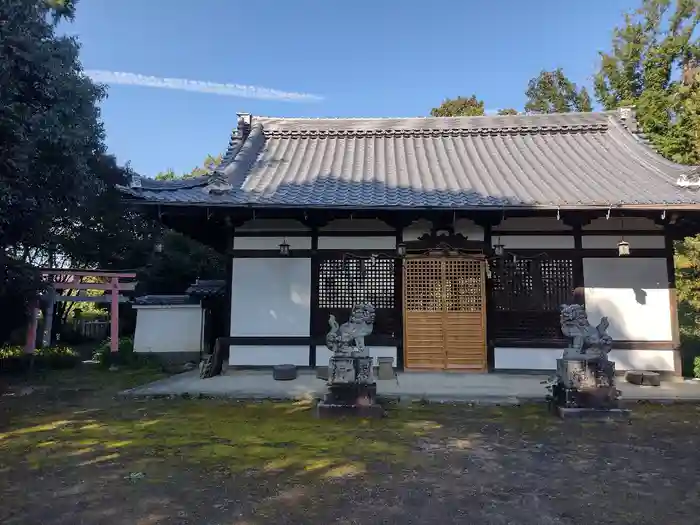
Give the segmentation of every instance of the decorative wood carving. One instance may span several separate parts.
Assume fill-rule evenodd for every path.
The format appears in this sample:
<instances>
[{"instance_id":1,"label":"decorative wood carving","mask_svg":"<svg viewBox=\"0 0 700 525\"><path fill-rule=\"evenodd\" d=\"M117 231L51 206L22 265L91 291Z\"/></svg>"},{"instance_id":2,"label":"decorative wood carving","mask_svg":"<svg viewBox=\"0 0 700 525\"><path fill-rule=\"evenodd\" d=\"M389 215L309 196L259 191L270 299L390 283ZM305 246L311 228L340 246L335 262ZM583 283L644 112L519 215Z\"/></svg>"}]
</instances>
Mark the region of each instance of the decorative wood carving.
<instances>
[{"instance_id":1,"label":"decorative wood carving","mask_svg":"<svg viewBox=\"0 0 700 525\"><path fill-rule=\"evenodd\" d=\"M483 252L484 246L483 241L470 240L468 237L458 233L454 233L451 228L444 228L442 229L435 229L431 232L423 235L416 240L406 242L407 252L430 251L441 251L445 252L456 251L471 251L479 253Z\"/></svg>"}]
</instances>

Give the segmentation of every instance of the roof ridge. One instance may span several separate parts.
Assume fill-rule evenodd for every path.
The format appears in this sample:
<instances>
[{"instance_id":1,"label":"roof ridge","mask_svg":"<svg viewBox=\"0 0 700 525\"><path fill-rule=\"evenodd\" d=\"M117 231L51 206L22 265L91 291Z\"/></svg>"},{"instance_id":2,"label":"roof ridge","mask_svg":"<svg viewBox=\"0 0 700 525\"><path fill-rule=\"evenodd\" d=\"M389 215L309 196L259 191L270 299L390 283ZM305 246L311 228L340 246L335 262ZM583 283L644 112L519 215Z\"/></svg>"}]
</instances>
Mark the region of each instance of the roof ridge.
<instances>
[{"instance_id":1,"label":"roof ridge","mask_svg":"<svg viewBox=\"0 0 700 525\"><path fill-rule=\"evenodd\" d=\"M355 116L351 117L327 116L323 117L289 117L266 115L257 115L252 118L255 120L273 120L290 121L294 120L303 121L333 120L338 121L344 120L351 121L371 121L394 120L438 120L461 119L470 120L503 118L504 119L512 119L532 117L533 118L544 118L561 116L565 116L569 117L579 115L606 115L611 113L611 111L567 112L545 113L520 113L516 115L502 115L494 114L490 115L456 116L428 116L424 115L414 116L407 116L359 117Z\"/></svg>"}]
</instances>

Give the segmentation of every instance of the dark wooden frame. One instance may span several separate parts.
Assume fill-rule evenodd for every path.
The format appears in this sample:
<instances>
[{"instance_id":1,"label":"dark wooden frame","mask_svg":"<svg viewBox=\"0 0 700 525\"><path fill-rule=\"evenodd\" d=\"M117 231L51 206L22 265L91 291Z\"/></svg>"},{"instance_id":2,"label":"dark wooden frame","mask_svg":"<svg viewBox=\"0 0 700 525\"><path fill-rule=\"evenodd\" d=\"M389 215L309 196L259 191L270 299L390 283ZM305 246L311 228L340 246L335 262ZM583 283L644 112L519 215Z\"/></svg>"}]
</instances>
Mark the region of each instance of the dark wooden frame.
<instances>
[{"instance_id":1,"label":"dark wooden frame","mask_svg":"<svg viewBox=\"0 0 700 525\"><path fill-rule=\"evenodd\" d=\"M561 220L570 225L569 229L552 231L494 230L504 217L554 216L555 211L517 210L496 211L366 210L235 209L224 207L148 205L142 207L167 225L210 245L229 256L227 263L226 322L227 336L230 332L231 285L233 258L240 257L280 258L278 250L232 250L232 237L311 237L311 249L290 251L289 257L312 258L312 281L311 298L317 300L317 278L314 274L313 258L336 250L318 250L318 237L395 237L398 245L402 240L403 228L415 220L424 219L432 222L436 229L449 230L450 220L468 218L483 228L484 242L467 239L468 245L457 246L461 251L482 251L487 257L493 257L491 244L494 235L504 236L574 236L574 249L506 249L505 256L517 255L525 258L539 255L572 257L574 264L575 301L584 304L583 258L612 258L619 257L615 249L584 249L581 242L584 236L621 236L617 230L586 230L582 228L593 219L604 216L609 209L570 211L561 214ZM656 249L637 249L632 245L630 258L663 258L667 260L669 291L671 295L674 347L679 346L678 319L675 309L675 270L673 266L673 240L696 232L700 227L700 214L693 211L685 212L672 228L660 210L624 210L625 216L637 216L650 218L663 225L665 229L649 230L625 230L624 236L666 236L665 247ZM294 219L309 227L309 231L234 231L236 227L255 217L259 218L285 218ZM394 231L386 230L378 231L356 230L321 231L320 227L337 218L352 218L376 218L393 227ZM495 346L525 347L524 341L508 341L494 340L492 333L493 316L487 299L487 359L489 370L493 370ZM403 300L402 260L397 258L395 284L396 304L401 305ZM401 368L403 364L403 324L392 341L381 343L397 347L397 365ZM316 365L316 346L325 342L311 336L309 344L309 365ZM408 252L430 248L424 244L406 242ZM394 250L347 250L356 254L382 253L387 254ZM635 348L648 347L645 342L629 342L636 344ZM542 342L530 342L531 347L542 346ZM677 373L680 373L680 357L677 358ZM439 237L449 245L455 241ZM487 298L491 295L487 280ZM560 345L559 340L549 344Z\"/></svg>"}]
</instances>

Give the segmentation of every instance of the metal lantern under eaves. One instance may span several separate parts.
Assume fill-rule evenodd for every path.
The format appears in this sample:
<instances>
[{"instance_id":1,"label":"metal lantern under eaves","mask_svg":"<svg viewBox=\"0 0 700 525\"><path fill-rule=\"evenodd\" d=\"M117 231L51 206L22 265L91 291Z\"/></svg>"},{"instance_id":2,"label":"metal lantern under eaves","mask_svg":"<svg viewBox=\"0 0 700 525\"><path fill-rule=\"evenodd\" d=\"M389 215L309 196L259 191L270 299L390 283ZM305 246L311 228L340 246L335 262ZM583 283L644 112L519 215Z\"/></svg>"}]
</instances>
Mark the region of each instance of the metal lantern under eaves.
<instances>
[{"instance_id":1,"label":"metal lantern under eaves","mask_svg":"<svg viewBox=\"0 0 700 525\"><path fill-rule=\"evenodd\" d=\"M287 242L285 238L282 243L279 246L280 255L284 256L288 256L290 252L290 246Z\"/></svg>"},{"instance_id":2,"label":"metal lantern under eaves","mask_svg":"<svg viewBox=\"0 0 700 525\"><path fill-rule=\"evenodd\" d=\"M630 246L628 242L623 239L618 244L618 256L622 257L631 255L630 254Z\"/></svg>"}]
</instances>

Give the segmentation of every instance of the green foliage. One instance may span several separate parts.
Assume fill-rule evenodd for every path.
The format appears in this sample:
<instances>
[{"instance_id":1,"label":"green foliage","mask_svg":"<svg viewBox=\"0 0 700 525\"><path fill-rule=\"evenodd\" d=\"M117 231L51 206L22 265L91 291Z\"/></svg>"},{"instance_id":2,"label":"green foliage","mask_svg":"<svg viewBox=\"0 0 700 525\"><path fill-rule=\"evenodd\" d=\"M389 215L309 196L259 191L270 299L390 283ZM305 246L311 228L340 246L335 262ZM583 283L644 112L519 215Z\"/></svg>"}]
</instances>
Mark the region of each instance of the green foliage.
<instances>
[{"instance_id":1,"label":"green foliage","mask_svg":"<svg viewBox=\"0 0 700 525\"><path fill-rule=\"evenodd\" d=\"M80 356L71 348L64 345L60 345L36 349L33 354L25 354L23 346L16 346L5 345L0 348L0 369L12 371L17 371L32 367L36 369L61 369L72 368L76 366L80 363Z\"/></svg>"},{"instance_id":2,"label":"green foliage","mask_svg":"<svg viewBox=\"0 0 700 525\"><path fill-rule=\"evenodd\" d=\"M137 293L142 294L164 294L183 293L197 278L206 279L225 279L225 257L211 248L192 240L185 236L176 232L168 231L163 238L163 252L158 254L153 254L148 264L138 272L138 284Z\"/></svg>"},{"instance_id":3,"label":"green foliage","mask_svg":"<svg viewBox=\"0 0 700 525\"><path fill-rule=\"evenodd\" d=\"M579 88L567 78L562 69L559 68L553 71L541 71L539 75L529 81L526 95L528 99L524 110L529 113L550 113L579 112L592 112L591 100L585 87Z\"/></svg>"},{"instance_id":4,"label":"green foliage","mask_svg":"<svg viewBox=\"0 0 700 525\"><path fill-rule=\"evenodd\" d=\"M696 31L700 17L700 4L695 0L643 0L640 8L626 15L624 24L614 30L612 50L601 54L601 65L594 79L595 95L606 110L635 105L637 112L637 119L642 129L662 155L677 162L689 164L700 164L700 142L698 138L700 131L700 84L697 77L697 62L700 57L700 46Z\"/></svg>"},{"instance_id":5,"label":"green foliage","mask_svg":"<svg viewBox=\"0 0 700 525\"><path fill-rule=\"evenodd\" d=\"M434 117L478 116L482 116L485 114L484 105L484 101L477 99L476 94L469 97L458 97L455 99L447 99L438 107L431 110L430 114Z\"/></svg>"},{"instance_id":6,"label":"green foliage","mask_svg":"<svg viewBox=\"0 0 700 525\"><path fill-rule=\"evenodd\" d=\"M103 368L107 368L113 365L135 369L144 368L162 369L162 366L158 359L152 356L139 355L134 352L134 342L132 337L121 337L118 342L118 350L115 354L111 352L111 341L108 337L95 351L93 355L93 360L98 362L99 366Z\"/></svg>"},{"instance_id":7,"label":"green foliage","mask_svg":"<svg viewBox=\"0 0 700 525\"><path fill-rule=\"evenodd\" d=\"M201 166L196 167L189 172L180 175L176 174L172 168L168 168L166 171L158 173L155 177L156 180L172 180L193 178L207 175L213 171L222 161L222 155L214 156L208 154Z\"/></svg>"},{"instance_id":8,"label":"green foliage","mask_svg":"<svg viewBox=\"0 0 700 525\"><path fill-rule=\"evenodd\" d=\"M511 108L505 108L503 109L499 109L497 114L500 116L513 115L518 115L519 112L515 109Z\"/></svg>"},{"instance_id":9,"label":"green foliage","mask_svg":"<svg viewBox=\"0 0 700 525\"><path fill-rule=\"evenodd\" d=\"M89 166L89 160L104 150L103 131L97 104L105 95L104 88L96 85L84 74L78 58L79 46L73 37L55 35L55 26L47 16L49 7L35 0L3 0L0 4L0 85L0 207L0 251L12 246L41 246L56 228L69 227L76 218L76 213L85 200L100 190Z\"/></svg>"},{"instance_id":10,"label":"green foliage","mask_svg":"<svg viewBox=\"0 0 700 525\"><path fill-rule=\"evenodd\" d=\"M694 359L693 376L700 379L700 356L696 356Z\"/></svg>"}]
</instances>

